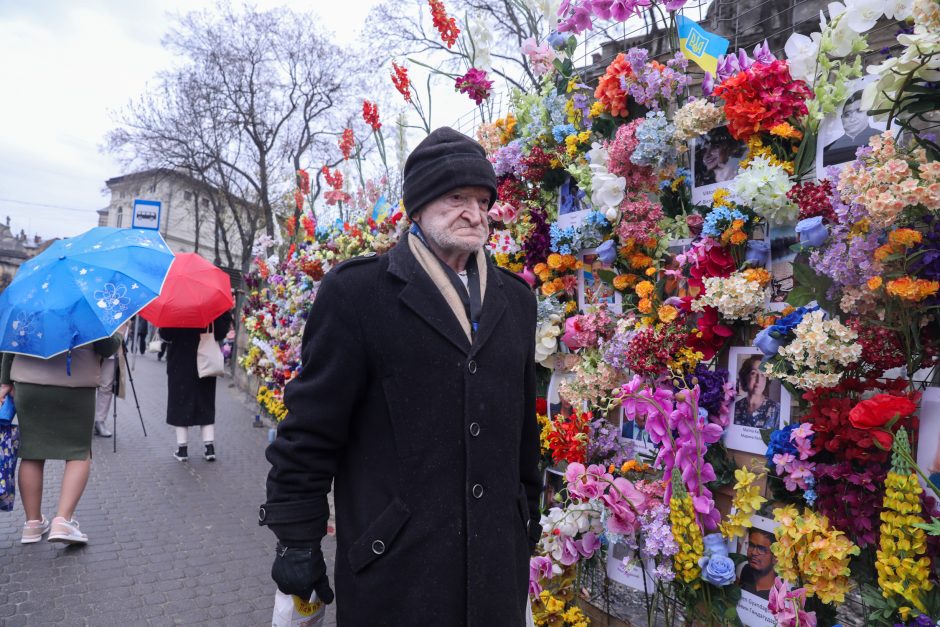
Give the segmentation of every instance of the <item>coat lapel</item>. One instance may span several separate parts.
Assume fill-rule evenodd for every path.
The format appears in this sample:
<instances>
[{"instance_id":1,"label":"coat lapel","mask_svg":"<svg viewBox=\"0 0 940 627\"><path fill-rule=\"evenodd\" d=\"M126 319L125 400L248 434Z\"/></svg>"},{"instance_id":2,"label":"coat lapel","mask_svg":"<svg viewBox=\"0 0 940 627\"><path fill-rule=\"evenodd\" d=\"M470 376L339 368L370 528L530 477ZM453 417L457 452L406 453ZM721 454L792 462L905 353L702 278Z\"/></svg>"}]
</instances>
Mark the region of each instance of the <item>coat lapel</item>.
<instances>
[{"instance_id":1,"label":"coat lapel","mask_svg":"<svg viewBox=\"0 0 940 627\"><path fill-rule=\"evenodd\" d=\"M407 283L399 294L400 300L440 334L465 353L469 352L470 346L464 332L447 303L434 284L414 258L405 239L406 235L402 239L389 253L389 261L388 272ZM486 303L482 314L486 315Z\"/></svg>"},{"instance_id":2,"label":"coat lapel","mask_svg":"<svg viewBox=\"0 0 940 627\"><path fill-rule=\"evenodd\" d=\"M487 260L487 288L484 298L480 321L473 343L471 354L476 354L488 340L497 326L508 305L502 278L491 262Z\"/></svg>"}]
</instances>

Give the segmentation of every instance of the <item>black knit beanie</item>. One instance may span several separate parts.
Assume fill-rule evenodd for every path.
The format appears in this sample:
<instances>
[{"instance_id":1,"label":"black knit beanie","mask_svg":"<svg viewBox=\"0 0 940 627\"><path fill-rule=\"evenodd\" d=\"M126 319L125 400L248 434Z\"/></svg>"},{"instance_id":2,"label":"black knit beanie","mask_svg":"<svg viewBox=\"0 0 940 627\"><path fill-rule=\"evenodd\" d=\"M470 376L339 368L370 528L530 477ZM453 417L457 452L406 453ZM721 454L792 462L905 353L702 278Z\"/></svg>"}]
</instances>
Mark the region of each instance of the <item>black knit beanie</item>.
<instances>
[{"instance_id":1,"label":"black knit beanie","mask_svg":"<svg viewBox=\"0 0 940 627\"><path fill-rule=\"evenodd\" d=\"M476 186L488 188L491 192L490 207L495 203L497 196L496 176L492 164L487 160L485 151L481 145L469 137L449 127L441 127L429 134L411 153L405 163L403 186L403 202L408 216L413 217L415 213L427 204L459 187Z\"/></svg>"}]
</instances>

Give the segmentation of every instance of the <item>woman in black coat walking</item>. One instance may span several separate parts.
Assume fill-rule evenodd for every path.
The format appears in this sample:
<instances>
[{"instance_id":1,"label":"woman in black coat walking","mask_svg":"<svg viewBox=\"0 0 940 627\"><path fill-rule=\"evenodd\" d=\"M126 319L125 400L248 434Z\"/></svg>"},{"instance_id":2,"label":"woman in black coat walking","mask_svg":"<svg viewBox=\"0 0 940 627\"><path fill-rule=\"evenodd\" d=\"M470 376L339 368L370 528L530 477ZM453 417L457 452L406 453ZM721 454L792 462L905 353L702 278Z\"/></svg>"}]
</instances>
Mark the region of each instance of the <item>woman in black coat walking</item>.
<instances>
[{"instance_id":1,"label":"woman in black coat walking","mask_svg":"<svg viewBox=\"0 0 940 627\"><path fill-rule=\"evenodd\" d=\"M178 449L174 456L179 461L188 461L188 427L199 426L205 450L204 456L207 461L215 461L214 435L216 377L200 378L197 371L196 356L202 329L184 328L163 328L159 331L161 339L168 343L167 362L168 388L167 423L175 427ZM232 323L231 312L225 312L213 321L214 340L221 342L225 337Z\"/></svg>"}]
</instances>

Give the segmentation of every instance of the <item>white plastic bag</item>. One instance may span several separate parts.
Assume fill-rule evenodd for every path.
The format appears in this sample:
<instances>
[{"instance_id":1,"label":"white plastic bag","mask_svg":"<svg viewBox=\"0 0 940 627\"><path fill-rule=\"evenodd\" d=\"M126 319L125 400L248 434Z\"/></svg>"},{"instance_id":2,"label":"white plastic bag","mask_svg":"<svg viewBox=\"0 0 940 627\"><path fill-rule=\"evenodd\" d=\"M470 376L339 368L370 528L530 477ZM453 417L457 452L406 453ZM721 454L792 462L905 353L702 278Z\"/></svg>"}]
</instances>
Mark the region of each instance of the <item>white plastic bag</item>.
<instances>
[{"instance_id":1,"label":"white plastic bag","mask_svg":"<svg viewBox=\"0 0 940 627\"><path fill-rule=\"evenodd\" d=\"M315 591L309 602L295 596L286 594L277 589L276 594L272 622L272 627L321 627L325 621L326 607L316 596Z\"/></svg>"},{"instance_id":2,"label":"white plastic bag","mask_svg":"<svg viewBox=\"0 0 940 627\"><path fill-rule=\"evenodd\" d=\"M224 376L224 358L220 347L214 336L214 326L210 325L208 332L200 334L200 340L198 345L196 358L197 364L197 371L199 378L214 377Z\"/></svg>"}]
</instances>

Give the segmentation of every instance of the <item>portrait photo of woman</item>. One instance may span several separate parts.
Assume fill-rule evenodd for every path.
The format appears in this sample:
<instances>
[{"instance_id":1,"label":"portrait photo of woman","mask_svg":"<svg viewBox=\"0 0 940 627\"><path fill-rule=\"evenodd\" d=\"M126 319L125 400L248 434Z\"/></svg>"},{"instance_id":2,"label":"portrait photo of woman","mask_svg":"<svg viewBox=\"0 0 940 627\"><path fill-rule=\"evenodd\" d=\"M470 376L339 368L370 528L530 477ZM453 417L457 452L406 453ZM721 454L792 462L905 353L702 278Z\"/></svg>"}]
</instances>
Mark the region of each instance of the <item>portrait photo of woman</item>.
<instances>
[{"instance_id":1,"label":"portrait photo of woman","mask_svg":"<svg viewBox=\"0 0 940 627\"><path fill-rule=\"evenodd\" d=\"M765 373L760 370L761 359L759 355L745 357L739 367L737 379L737 395L734 411L734 425L764 429L772 429L778 426L780 419L780 402L771 398L769 392L769 381Z\"/></svg>"}]
</instances>

